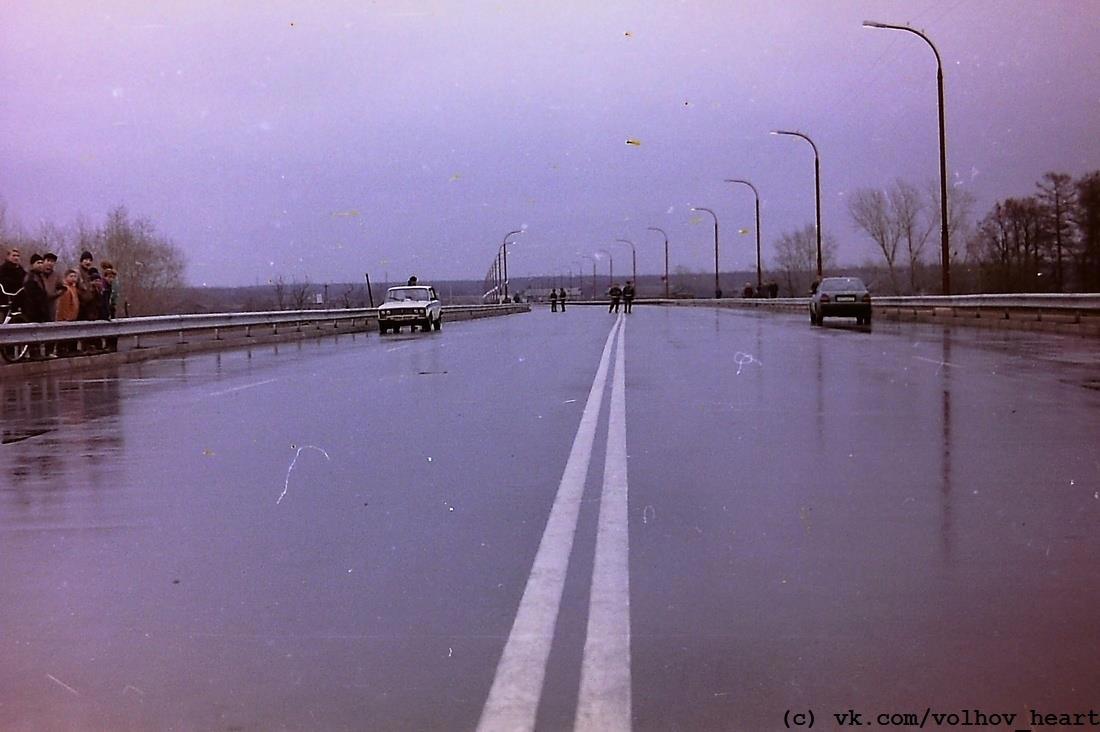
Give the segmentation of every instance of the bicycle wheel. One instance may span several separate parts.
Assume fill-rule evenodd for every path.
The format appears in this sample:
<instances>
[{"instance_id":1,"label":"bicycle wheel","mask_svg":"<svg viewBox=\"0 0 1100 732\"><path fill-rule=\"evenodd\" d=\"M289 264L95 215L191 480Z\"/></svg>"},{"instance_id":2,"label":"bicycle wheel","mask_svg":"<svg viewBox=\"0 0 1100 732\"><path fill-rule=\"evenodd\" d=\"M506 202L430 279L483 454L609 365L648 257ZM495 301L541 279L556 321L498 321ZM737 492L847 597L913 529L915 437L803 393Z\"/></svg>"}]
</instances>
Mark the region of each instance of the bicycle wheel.
<instances>
[{"instance_id":1,"label":"bicycle wheel","mask_svg":"<svg viewBox=\"0 0 1100 732\"><path fill-rule=\"evenodd\" d=\"M12 363L22 360L29 357L30 349L30 344L17 344L0 346L0 356L5 362ZM5 324L17 324L27 322L21 314L13 315Z\"/></svg>"}]
</instances>

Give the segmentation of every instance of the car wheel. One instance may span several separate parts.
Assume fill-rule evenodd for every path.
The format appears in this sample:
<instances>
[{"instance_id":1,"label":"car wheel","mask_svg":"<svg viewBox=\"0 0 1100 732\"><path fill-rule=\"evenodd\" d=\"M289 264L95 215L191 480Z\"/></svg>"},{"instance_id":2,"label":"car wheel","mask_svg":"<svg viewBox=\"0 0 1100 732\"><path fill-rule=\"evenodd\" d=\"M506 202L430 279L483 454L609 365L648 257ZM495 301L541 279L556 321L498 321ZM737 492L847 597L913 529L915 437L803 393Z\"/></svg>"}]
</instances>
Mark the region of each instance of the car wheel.
<instances>
[{"instance_id":1,"label":"car wheel","mask_svg":"<svg viewBox=\"0 0 1100 732\"><path fill-rule=\"evenodd\" d=\"M401 326L395 324L390 326L392 332L396 334L401 332Z\"/></svg>"}]
</instances>

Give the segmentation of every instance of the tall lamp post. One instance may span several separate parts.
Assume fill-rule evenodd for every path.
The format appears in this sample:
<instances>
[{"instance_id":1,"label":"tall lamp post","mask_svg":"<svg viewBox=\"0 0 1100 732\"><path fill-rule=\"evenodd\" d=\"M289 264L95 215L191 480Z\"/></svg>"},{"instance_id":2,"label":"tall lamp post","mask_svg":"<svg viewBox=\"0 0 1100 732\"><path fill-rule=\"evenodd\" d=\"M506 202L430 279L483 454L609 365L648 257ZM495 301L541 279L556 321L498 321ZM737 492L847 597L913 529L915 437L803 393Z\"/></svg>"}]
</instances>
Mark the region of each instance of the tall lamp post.
<instances>
[{"instance_id":1,"label":"tall lamp post","mask_svg":"<svg viewBox=\"0 0 1100 732\"><path fill-rule=\"evenodd\" d=\"M718 224L718 218L714 211L708 208L702 207L691 207L691 211L703 211L708 213L714 218L714 250L715 272L715 299L721 298L722 294L719 282L719 247Z\"/></svg>"},{"instance_id":2,"label":"tall lamp post","mask_svg":"<svg viewBox=\"0 0 1100 732\"><path fill-rule=\"evenodd\" d=\"M941 57L936 47L924 33L908 26L868 21L864 21L863 26L869 28L898 30L908 32L918 36L925 41L934 53L937 65L937 75L939 139L940 202L941 206L941 279L942 295L951 295L950 274L949 223L948 214L945 121L943 70Z\"/></svg>"},{"instance_id":3,"label":"tall lamp post","mask_svg":"<svg viewBox=\"0 0 1100 732\"><path fill-rule=\"evenodd\" d=\"M583 288L583 262L579 262L573 259L570 264L572 265L576 265L577 267L578 278L580 279ZM571 276L569 287L572 288L573 286L573 281Z\"/></svg>"},{"instance_id":4,"label":"tall lamp post","mask_svg":"<svg viewBox=\"0 0 1100 732\"><path fill-rule=\"evenodd\" d=\"M506 234L501 245L501 250L503 253L503 291L504 301L508 302L508 284L507 261L507 246L510 242L508 241L511 236L523 233L523 229L519 230L514 230Z\"/></svg>"},{"instance_id":5,"label":"tall lamp post","mask_svg":"<svg viewBox=\"0 0 1100 732\"><path fill-rule=\"evenodd\" d=\"M813 149L815 157L815 199L816 221L816 237L817 277L820 281L823 272L821 239L822 235L821 226L820 181L820 167L818 150L811 138L804 134L796 131L774 130L770 134L798 137L808 142Z\"/></svg>"},{"instance_id":6,"label":"tall lamp post","mask_svg":"<svg viewBox=\"0 0 1100 732\"><path fill-rule=\"evenodd\" d=\"M632 241L620 238L621 239L616 239L616 242L625 243L631 247L632 251L632 278L636 288L637 286L636 261L636 249L634 244Z\"/></svg>"},{"instance_id":7,"label":"tall lamp post","mask_svg":"<svg viewBox=\"0 0 1100 732\"><path fill-rule=\"evenodd\" d=\"M609 265L609 288L614 284L613 279L613 255L609 250L605 249L598 249L594 254L603 254L608 257Z\"/></svg>"},{"instance_id":8,"label":"tall lamp post","mask_svg":"<svg viewBox=\"0 0 1100 732\"><path fill-rule=\"evenodd\" d=\"M596 260L594 257L587 255L580 255L582 259L586 259L591 261L592 265L591 292L593 301L595 299L596 287ZM583 277L582 279L582 287L583 285Z\"/></svg>"},{"instance_id":9,"label":"tall lamp post","mask_svg":"<svg viewBox=\"0 0 1100 732\"><path fill-rule=\"evenodd\" d=\"M669 264L668 247L669 242L667 233L663 229L656 227L647 227L647 230L659 232L664 236L664 252L665 294L665 299L669 299L669 272L668 268Z\"/></svg>"},{"instance_id":10,"label":"tall lamp post","mask_svg":"<svg viewBox=\"0 0 1100 732\"><path fill-rule=\"evenodd\" d=\"M756 256L757 284L758 292L762 287L761 245L760 212L760 203L758 191L752 183L746 180L740 179L725 179L725 182L743 184L752 189L755 197L756 245Z\"/></svg>"}]
</instances>

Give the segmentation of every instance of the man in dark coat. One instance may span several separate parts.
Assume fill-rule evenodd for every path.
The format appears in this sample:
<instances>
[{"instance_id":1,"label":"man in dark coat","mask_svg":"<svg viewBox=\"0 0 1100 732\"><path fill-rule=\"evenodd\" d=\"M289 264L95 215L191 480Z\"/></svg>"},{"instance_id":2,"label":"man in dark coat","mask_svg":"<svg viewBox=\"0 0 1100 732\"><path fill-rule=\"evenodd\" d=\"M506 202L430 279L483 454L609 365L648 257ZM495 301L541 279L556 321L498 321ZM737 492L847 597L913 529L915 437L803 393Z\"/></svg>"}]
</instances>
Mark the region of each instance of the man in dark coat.
<instances>
[{"instance_id":1,"label":"man in dark coat","mask_svg":"<svg viewBox=\"0 0 1100 732\"><path fill-rule=\"evenodd\" d=\"M635 289L632 281L627 281L627 282L622 291L625 313L632 313L632 305L635 295Z\"/></svg>"},{"instance_id":2,"label":"man in dark coat","mask_svg":"<svg viewBox=\"0 0 1100 732\"><path fill-rule=\"evenodd\" d=\"M620 298L622 297L623 291L616 282L614 283L608 292L610 297L609 312L619 312Z\"/></svg>"},{"instance_id":3,"label":"man in dark coat","mask_svg":"<svg viewBox=\"0 0 1100 732\"><path fill-rule=\"evenodd\" d=\"M103 289L103 285L99 271L94 265L92 254L85 250L81 255L78 273L79 277L77 287L80 306L78 319L84 321L98 320L100 313L99 305Z\"/></svg>"},{"instance_id":4,"label":"man in dark coat","mask_svg":"<svg viewBox=\"0 0 1100 732\"><path fill-rule=\"evenodd\" d=\"M22 308L23 314L28 322L37 323L49 322L49 300L42 269L43 259L39 254L32 254L30 261L30 271L23 282Z\"/></svg>"},{"instance_id":5,"label":"man in dark coat","mask_svg":"<svg viewBox=\"0 0 1100 732\"><path fill-rule=\"evenodd\" d=\"M7 292L14 293L19 290L22 286L27 274L21 263L21 254L18 247L9 247L5 255L5 259L0 266L0 283Z\"/></svg>"}]
</instances>

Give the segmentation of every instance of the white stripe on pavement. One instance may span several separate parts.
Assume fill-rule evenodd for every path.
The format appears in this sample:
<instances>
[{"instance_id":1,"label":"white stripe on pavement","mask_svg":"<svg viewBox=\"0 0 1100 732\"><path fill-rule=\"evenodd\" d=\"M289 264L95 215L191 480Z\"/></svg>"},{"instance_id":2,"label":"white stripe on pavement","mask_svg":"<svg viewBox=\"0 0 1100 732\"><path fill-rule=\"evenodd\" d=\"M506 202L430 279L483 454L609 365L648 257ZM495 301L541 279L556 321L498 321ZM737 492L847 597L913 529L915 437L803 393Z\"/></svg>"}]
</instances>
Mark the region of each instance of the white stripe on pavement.
<instances>
[{"instance_id":1,"label":"white stripe on pavement","mask_svg":"<svg viewBox=\"0 0 1100 732\"><path fill-rule=\"evenodd\" d=\"M599 415L602 405L612 345L623 319L620 314L608 335L599 364L539 547L510 633L497 668L493 683L478 725L480 732L495 732L503 730L532 730L534 726L581 504Z\"/></svg>"},{"instance_id":2,"label":"white stripe on pavement","mask_svg":"<svg viewBox=\"0 0 1100 732\"><path fill-rule=\"evenodd\" d=\"M600 505L596 546L575 729L584 732L627 731L631 729L631 695L628 530L628 487L625 392L625 323L619 331L611 395L604 477Z\"/></svg>"}]
</instances>

